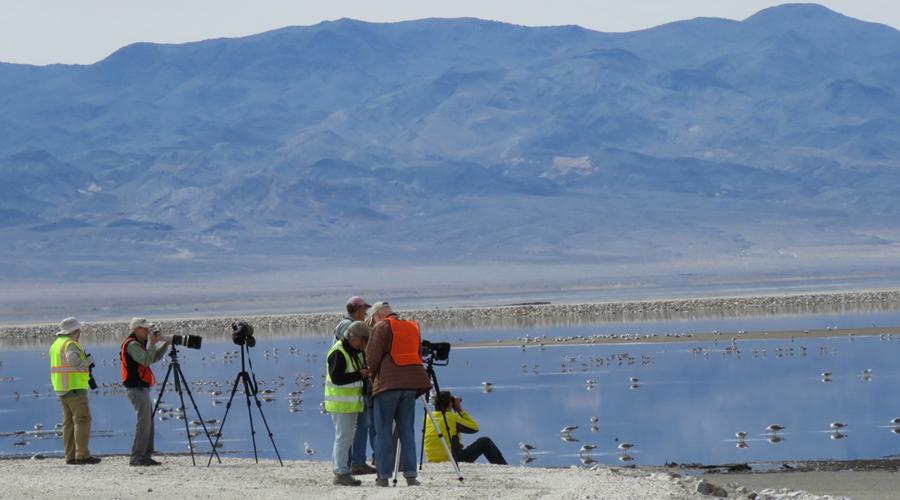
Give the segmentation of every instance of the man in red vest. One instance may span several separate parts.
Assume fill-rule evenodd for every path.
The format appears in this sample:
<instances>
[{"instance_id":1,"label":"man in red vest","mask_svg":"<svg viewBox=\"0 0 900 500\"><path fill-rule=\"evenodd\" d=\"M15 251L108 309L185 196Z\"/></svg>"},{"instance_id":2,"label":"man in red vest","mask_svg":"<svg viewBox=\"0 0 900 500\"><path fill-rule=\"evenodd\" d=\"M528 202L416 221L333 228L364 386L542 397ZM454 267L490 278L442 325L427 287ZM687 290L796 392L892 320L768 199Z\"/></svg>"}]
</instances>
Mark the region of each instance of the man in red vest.
<instances>
[{"instance_id":1,"label":"man in red vest","mask_svg":"<svg viewBox=\"0 0 900 500\"><path fill-rule=\"evenodd\" d=\"M400 442L401 466L408 486L420 485L416 478L416 448L414 427L416 398L428 391L431 385L421 359L421 336L418 324L413 321L403 320L393 312L388 302L378 302L372 308L371 312L374 329L366 348L366 358L372 379L372 392L375 433L375 449L377 474L376 485L386 487L393 468L395 451L392 427L396 422L396 429Z\"/></svg>"},{"instance_id":2,"label":"man in red vest","mask_svg":"<svg viewBox=\"0 0 900 500\"><path fill-rule=\"evenodd\" d=\"M120 358L122 382L126 389L126 394L137 414L137 419L130 461L130 466L144 466L161 465L151 457L154 451L154 428L153 409L149 391L155 383L155 377L149 365L163 358L172 339L163 337L146 318L133 318L130 324L131 333L121 345ZM164 342L161 348L156 347L160 341Z\"/></svg>"}]
</instances>

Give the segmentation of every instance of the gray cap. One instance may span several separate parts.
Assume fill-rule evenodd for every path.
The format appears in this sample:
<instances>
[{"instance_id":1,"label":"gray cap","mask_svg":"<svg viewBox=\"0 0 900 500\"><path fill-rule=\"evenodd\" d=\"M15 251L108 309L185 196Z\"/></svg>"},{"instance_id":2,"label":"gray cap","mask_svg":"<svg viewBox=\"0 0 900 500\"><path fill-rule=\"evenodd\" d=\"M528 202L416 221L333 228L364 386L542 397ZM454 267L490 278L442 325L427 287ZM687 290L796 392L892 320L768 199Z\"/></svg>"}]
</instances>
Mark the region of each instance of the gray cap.
<instances>
[{"instance_id":1,"label":"gray cap","mask_svg":"<svg viewBox=\"0 0 900 500\"><path fill-rule=\"evenodd\" d=\"M55 334L58 336L66 335L70 335L77 331L80 331L83 326L81 322L74 317L70 317L63 320L60 324L60 330Z\"/></svg>"},{"instance_id":2,"label":"gray cap","mask_svg":"<svg viewBox=\"0 0 900 500\"><path fill-rule=\"evenodd\" d=\"M370 328L362 321L355 321L344 331L344 338L348 340L355 338L368 338L370 333Z\"/></svg>"}]
</instances>

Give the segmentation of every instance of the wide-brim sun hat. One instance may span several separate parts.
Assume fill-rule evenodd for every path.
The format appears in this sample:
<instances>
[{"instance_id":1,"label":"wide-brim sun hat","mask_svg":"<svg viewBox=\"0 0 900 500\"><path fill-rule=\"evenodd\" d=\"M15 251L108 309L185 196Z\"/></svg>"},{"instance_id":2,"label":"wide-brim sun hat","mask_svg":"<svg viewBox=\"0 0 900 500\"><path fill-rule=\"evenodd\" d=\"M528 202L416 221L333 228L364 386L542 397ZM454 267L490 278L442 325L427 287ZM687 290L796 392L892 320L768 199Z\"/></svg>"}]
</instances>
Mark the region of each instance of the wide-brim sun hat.
<instances>
[{"instance_id":1,"label":"wide-brim sun hat","mask_svg":"<svg viewBox=\"0 0 900 500\"><path fill-rule=\"evenodd\" d=\"M59 325L60 329L56 334L58 336L65 335L69 335L73 333L82 329L83 325L77 318L73 317L69 317L61 321Z\"/></svg>"}]
</instances>

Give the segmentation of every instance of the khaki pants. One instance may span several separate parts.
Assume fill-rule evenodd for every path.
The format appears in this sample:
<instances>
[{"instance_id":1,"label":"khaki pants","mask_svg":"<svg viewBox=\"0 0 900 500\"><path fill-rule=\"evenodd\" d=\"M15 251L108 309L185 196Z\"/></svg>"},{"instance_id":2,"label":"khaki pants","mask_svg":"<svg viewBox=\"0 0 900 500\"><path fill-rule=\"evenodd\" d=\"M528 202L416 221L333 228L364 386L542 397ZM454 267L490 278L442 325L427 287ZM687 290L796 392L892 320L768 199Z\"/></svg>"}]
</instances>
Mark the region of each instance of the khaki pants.
<instances>
[{"instance_id":1,"label":"khaki pants","mask_svg":"<svg viewBox=\"0 0 900 500\"><path fill-rule=\"evenodd\" d=\"M59 398L63 414L63 437L65 452L66 461L91 457L88 447L91 425L91 416L87 390L70 391Z\"/></svg>"}]
</instances>

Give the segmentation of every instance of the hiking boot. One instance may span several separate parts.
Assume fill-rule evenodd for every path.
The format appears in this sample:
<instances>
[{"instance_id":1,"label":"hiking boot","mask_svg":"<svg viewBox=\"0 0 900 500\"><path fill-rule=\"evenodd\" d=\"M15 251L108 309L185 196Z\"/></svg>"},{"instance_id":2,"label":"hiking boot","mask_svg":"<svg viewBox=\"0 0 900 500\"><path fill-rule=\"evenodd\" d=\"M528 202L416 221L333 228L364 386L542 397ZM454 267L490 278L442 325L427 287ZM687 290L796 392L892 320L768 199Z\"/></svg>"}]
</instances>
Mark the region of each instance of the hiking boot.
<instances>
[{"instance_id":1,"label":"hiking boot","mask_svg":"<svg viewBox=\"0 0 900 500\"><path fill-rule=\"evenodd\" d=\"M419 486L422 484L414 477L408 477L404 478L406 479L407 486Z\"/></svg>"},{"instance_id":2,"label":"hiking boot","mask_svg":"<svg viewBox=\"0 0 900 500\"><path fill-rule=\"evenodd\" d=\"M344 474L338 475L337 473L334 477L333 482L334 485L347 486L359 486L362 484L360 480L355 479L349 474Z\"/></svg>"},{"instance_id":3,"label":"hiking boot","mask_svg":"<svg viewBox=\"0 0 900 500\"><path fill-rule=\"evenodd\" d=\"M80 465L92 465L100 463L101 459L97 457L92 456L81 459L76 459L73 464Z\"/></svg>"},{"instance_id":4,"label":"hiking boot","mask_svg":"<svg viewBox=\"0 0 900 500\"><path fill-rule=\"evenodd\" d=\"M378 478L380 479L376 479L375 486L380 487L388 487L389 483L387 478L382 479Z\"/></svg>"},{"instance_id":5,"label":"hiking boot","mask_svg":"<svg viewBox=\"0 0 900 500\"><path fill-rule=\"evenodd\" d=\"M151 458L148 458L144 460L144 465L151 466L160 466L163 464L162 463Z\"/></svg>"},{"instance_id":6,"label":"hiking boot","mask_svg":"<svg viewBox=\"0 0 900 500\"><path fill-rule=\"evenodd\" d=\"M376 469L366 464L362 464L360 465L351 465L350 470L352 475L365 475L372 474L376 473Z\"/></svg>"}]
</instances>

